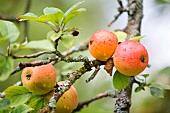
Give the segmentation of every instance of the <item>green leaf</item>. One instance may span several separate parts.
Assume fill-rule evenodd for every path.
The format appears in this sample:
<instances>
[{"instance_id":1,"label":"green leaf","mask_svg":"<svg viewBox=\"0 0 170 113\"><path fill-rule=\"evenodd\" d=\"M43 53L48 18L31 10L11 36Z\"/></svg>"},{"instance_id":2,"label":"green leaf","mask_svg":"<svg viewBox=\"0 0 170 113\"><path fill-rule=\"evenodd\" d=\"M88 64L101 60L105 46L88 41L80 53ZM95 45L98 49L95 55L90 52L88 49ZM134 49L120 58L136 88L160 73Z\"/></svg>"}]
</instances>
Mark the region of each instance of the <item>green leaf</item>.
<instances>
[{"instance_id":1,"label":"green leaf","mask_svg":"<svg viewBox=\"0 0 170 113\"><path fill-rule=\"evenodd\" d=\"M170 2L169 0L155 0L156 3L161 4L169 4Z\"/></svg>"},{"instance_id":2,"label":"green leaf","mask_svg":"<svg viewBox=\"0 0 170 113\"><path fill-rule=\"evenodd\" d=\"M129 39L131 40L138 41L143 38L145 37L143 36L136 36L132 38Z\"/></svg>"},{"instance_id":3,"label":"green leaf","mask_svg":"<svg viewBox=\"0 0 170 113\"><path fill-rule=\"evenodd\" d=\"M149 77L149 74L142 74L141 76L145 77L145 78Z\"/></svg>"},{"instance_id":4,"label":"green leaf","mask_svg":"<svg viewBox=\"0 0 170 113\"><path fill-rule=\"evenodd\" d=\"M163 89L159 87L153 86L152 87L151 85L150 90L151 95L159 98L164 98L164 96Z\"/></svg>"},{"instance_id":5,"label":"green leaf","mask_svg":"<svg viewBox=\"0 0 170 113\"><path fill-rule=\"evenodd\" d=\"M47 22L47 24L50 20L54 25L57 24L53 19L50 19L52 18L48 15L43 15L41 16L37 19L37 21L42 22Z\"/></svg>"},{"instance_id":6,"label":"green leaf","mask_svg":"<svg viewBox=\"0 0 170 113\"><path fill-rule=\"evenodd\" d=\"M11 103L10 105L11 107L15 107L21 104L23 104L30 98L31 94L25 87L21 86L12 86L8 87L4 92L5 92L5 97L9 99Z\"/></svg>"},{"instance_id":7,"label":"green leaf","mask_svg":"<svg viewBox=\"0 0 170 113\"><path fill-rule=\"evenodd\" d=\"M19 21L23 21L28 20L37 21L38 20L38 16L33 13L29 13L31 12L27 13L18 17L19 19Z\"/></svg>"},{"instance_id":8,"label":"green leaf","mask_svg":"<svg viewBox=\"0 0 170 113\"><path fill-rule=\"evenodd\" d=\"M50 25L52 22L52 25L58 25L57 20L52 19L55 18L53 16L55 15L50 14L52 15L43 15L38 18L37 21L42 22L46 22L47 23L51 22Z\"/></svg>"},{"instance_id":9,"label":"green leaf","mask_svg":"<svg viewBox=\"0 0 170 113\"><path fill-rule=\"evenodd\" d=\"M57 32L59 33L53 33L50 38L54 43L58 38L60 38L62 34L62 31Z\"/></svg>"},{"instance_id":10,"label":"green leaf","mask_svg":"<svg viewBox=\"0 0 170 113\"><path fill-rule=\"evenodd\" d=\"M129 76L124 75L120 73L120 72L116 70L115 74L114 72L113 80L113 84L115 88L119 90L123 89L128 85L129 81Z\"/></svg>"},{"instance_id":11,"label":"green leaf","mask_svg":"<svg viewBox=\"0 0 170 113\"><path fill-rule=\"evenodd\" d=\"M4 57L7 53L7 47L9 46L10 42L9 38L0 38L0 55L4 55Z\"/></svg>"},{"instance_id":12,"label":"green leaf","mask_svg":"<svg viewBox=\"0 0 170 113\"><path fill-rule=\"evenodd\" d=\"M44 99L42 95L33 95L26 104L30 107L34 109L34 110L30 112L32 113L36 113L41 109L43 108L45 104L44 103Z\"/></svg>"},{"instance_id":13,"label":"green leaf","mask_svg":"<svg viewBox=\"0 0 170 113\"><path fill-rule=\"evenodd\" d=\"M45 16L49 18L49 21L54 22L52 23L57 23L58 24L61 20L63 18L64 14L60 9L52 7L46 7L43 11L45 15Z\"/></svg>"},{"instance_id":14,"label":"green leaf","mask_svg":"<svg viewBox=\"0 0 170 113\"><path fill-rule=\"evenodd\" d=\"M59 25L58 24L61 20L63 18L64 14L60 9L51 7L46 7L43 11L45 15L43 15L39 17L36 15L32 13L27 13L23 15L19 16L20 21L26 20L30 20L34 21L43 22L44 23L45 22L49 23L47 22L51 22L55 25Z\"/></svg>"},{"instance_id":15,"label":"green leaf","mask_svg":"<svg viewBox=\"0 0 170 113\"><path fill-rule=\"evenodd\" d=\"M23 15L19 16L19 20L22 21L29 20L33 21L44 22L42 23L49 21L50 20L48 16L44 15L43 15L39 17L33 13L29 13L31 12L27 13Z\"/></svg>"},{"instance_id":16,"label":"green leaf","mask_svg":"<svg viewBox=\"0 0 170 113\"><path fill-rule=\"evenodd\" d=\"M5 109L7 110L0 109L0 113L10 113L12 111L9 109Z\"/></svg>"},{"instance_id":17,"label":"green leaf","mask_svg":"<svg viewBox=\"0 0 170 113\"><path fill-rule=\"evenodd\" d=\"M118 38L118 42L122 42L126 39L127 35L125 32L121 31L115 31L114 33L117 37Z\"/></svg>"},{"instance_id":18,"label":"green leaf","mask_svg":"<svg viewBox=\"0 0 170 113\"><path fill-rule=\"evenodd\" d=\"M70 49L71 48L73 44L75 39L73 35L69 34L65 35L62 35L61 37L61 41L64 46L68 49Z\"/></svg>"},{"instance_id":19,"label":"green leaf","mask_svg":"<svg viewBox=\"0 0 170 113\"><path fill-rule=\"evenodd\" d=\"M138 87L135 88L135 92L141 92L139 91L144 90L145 83L140 83Z\"/></svg>"},{"instance_id":20,"label":"green leaf","mask_svg":"<svg viewBox=\"0 0 170 113\"><path fill-rule=\"evenodd\" d=\"M53 31L49 31L46 36L46 39L51 40L51 36L55 33L57 32Z\"/></svg>"},{"instance_id":21,"label":"green leaf","mask_svg":"<svg viewBox=\"0 0 170 113\"><path fill-rule=\"evenodd\" d=\"M8 108L10 104L10 100L5 98L4 97L1 101L0 99L0 110L2 110L3 108L3 110Z\"/></svg>"},{"instance_id":22,"label":"green leaf","mask_svg":"<svg viewBox=\"0 0 170 113\"><path fill-rule=\"evenodd\" d=\"M4 66L6 62L6 57L2 56L0 56L0 76L1 78L1 74L3 70Z\"/></svg>"},{"instance_id":23,"label":"green leaf","mask_svg":"<svg viewBox=\"0 0 170 113\"><path fill-rule=\"evenodd\" d=\"M65 12L63 20L65 24L67 21L64 19L73 12L78 9L78 8L84 1L81 2L79 2L75 4L71 7ZM67 18L67 20L68 20L68 19Z\"/></svg>"},{"instance_id":24,"label":"green leaf","mask_svg":"<svg viewBox=\"0 0 170 113\"><path fill-rule=\"evenodd\" d=\"M12 58L13 57L8 56L10 57L0 57L0 61L2 61L2 64L0 64L1 69L0 70L0 81L4 81L8 79L13 69L14 62Z\"/></svg>"},{"instance_id":25,"label":"green leaf","mask_svg":"<svg viewBox=\"0 0 170 113\"><path fill-rule=\"evenodd\" d=\"M135 92L140 92L142 89L142 87L136 87L135 90Z\"/></svg>"},{"instance_id":26,"label":"green leaf","mask_svg":"<svg viewBox=\"0 0 170 113\"><path fill-rule=\"evenodd\" d=\"M52 7L47 7L44 9L43 10L44 15L53 14L58 12L62 12L60 9Z\"/></svg>"},{"instance_id":27,"label":"green leaf","mask_svg":"<svg viewBox=\"0 0 170 113\"><path fill-rule=\"evenodd\" d=\"M160 84L152 83L148 86L150 87L154 86L152 87L158 87L165 90L170 90L170 85L166 85Z\"/></svg>"},{"instance_id":28,"label":"green leaf","mask_svg":"<svg viewBox=\"0 0 170 113\"><path fill-rule=\"evenodd\" d=\"M19 19L19 21L31 20L32 21L45 22L49 20L49 18L47 16L43 15L39 17L33 13L29 13L31 12L27 13L18 17Z\"/></svg>"},{"instance_id":29,"label":"green leaf","mask_svg":"<svg viewBox=\"0 0 170 113\"><path fill-rule=\"evenodd\" d=\"M11 113L27 113L33 110L33 109L28 106L24 104L19 104L21 105L16 106L12 111Z\"/></svg>"},{"instance_id":30,"label":"green leaf","mask_svg":"<svg viewBox=\"0 0 170 113\"><path fill-rule=\"evenodd\" d=\"M161 85L161 87L165 90L170 90L170 85Z\"/></svg>"},{"instance_id":31,"label":"green leaf","mask_svg":"<svg viewBox=\"0 0 170 113\"><path fill-rule=\"evenodd\" d=\"M48 40L39 40L37 41L32 41L28 42L26 45L22 45L21 44L20 49L29 49L42 50L55 50L55 49L52 43Z\"/></svg>"},{"instance_id":32,"label":"green leaf","mask_svg":"<svg viewBox=\"0 0 170 113\"><path fill-rule=\"evenodd\" d=\"M70 13L64 18L63 23L67 23L69 21L83 12L87 10L85 8L81 8L77 10Z\"/></svg>"},{"instance_id":33,"label":"green leaf","mask_svg":"<svg viewBox=\"0 0 170 113\"><path fill-rule=\"evenodd\" d=\"M61 19L63 18L64 14L60 9L52 7L46 7L43 11L45 15L50 16L51 16L51 19L55 20L57 23L60 22Z\"/></svg>"},{"instance_id":34,"label":"green leaf","mask_svg":"<svg viewBox=\"0 0 170 113\"><path fill-rule=\"evenodd\" d=\"M19 36L19 34L20 34L18 29L15 24L9 21L0 20L0 34L4 37L9 38L11 43L17 40Z\"/></svg>"}]
</instances>

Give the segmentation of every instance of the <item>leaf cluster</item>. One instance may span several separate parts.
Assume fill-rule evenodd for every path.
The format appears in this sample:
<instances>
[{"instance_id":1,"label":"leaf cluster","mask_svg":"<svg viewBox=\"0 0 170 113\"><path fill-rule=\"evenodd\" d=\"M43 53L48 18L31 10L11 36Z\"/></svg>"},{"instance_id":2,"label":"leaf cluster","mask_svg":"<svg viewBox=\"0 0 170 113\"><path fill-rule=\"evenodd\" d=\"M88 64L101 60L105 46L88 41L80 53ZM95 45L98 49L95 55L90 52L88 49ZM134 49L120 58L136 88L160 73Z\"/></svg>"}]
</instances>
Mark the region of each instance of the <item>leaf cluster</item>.
<instances>
[{"instance_id":1,"label":"leaf cluster","mask_svg":"<svg viewBox=\"0 0 170 113\"><path fill-rule=\"evenodd\" d=\"M47 35L47 39L52 40L50 41L55 42L59 40L60 39L64 46L68 49L73 45L75 39L76 38L74 37L78 35L74 35L74 32L78 30L77 28L73 28L69 29L65 27L67 23L75 17L82 13L83 12L87 10L84 8L79 8L79 7L84 1L83 2L79 2L75 4L69 9L64 13L64 12L57 8L51 7L46 7L43 11L44 15L38 16L35 14L30 12L20 16L19 17L18 19L21 21L29 20L34 21L36 21L48 24L53 30L54 31L50 31Z\"/></svg>"},{"instance_id":2,"label":"leaf cluster","mask_svg":"<svg viewBox=\"0 0 170 113\"><path fill-rule=\"evenodd\" d=\"M37 95L33 94L26 89L25 87L21 86L12 86L8 87L4 92L5 92L5 98L1 98L0 101L0 113L8 112L10 111L12 113L25 113L29 112L32 113L36 113L41 109L48 104L49 98L48 99L46 95Z\"/></svg>"},{"instance_id":3,"label":"leaf cluster","mask_svg":"<svg viewBox=\"0 0 170 113\"><path fill-rule=\"evenodd\" d=\"M43 51L43 50L50 51L56 51L57 49L59 39L67 49L71 48L74 42L75 38L79 33L78 34L77 28L67 28L65 27L68 22L78 15L85 11L84 7L83 9L78 7L84 2L78 2L68 9L65 13L60 10L60 9L52 7L45 7L43 11L44 15L38 16L30 12L25 14L18 17L18 20L23 21L29 20L34 21L36 21L44 23L48 25L53 29L48 33L46 38L42 40L36 40L30 41L26 40L22 43L21 43L17 41L19 37L20 33L16 25L13 23L9 21L0 20L0 70L0 81L4 81L8 79L14 67L14 59L17 58L15 55L22 51L26 50L30 50Z\"/></svg>"}]
</instances>

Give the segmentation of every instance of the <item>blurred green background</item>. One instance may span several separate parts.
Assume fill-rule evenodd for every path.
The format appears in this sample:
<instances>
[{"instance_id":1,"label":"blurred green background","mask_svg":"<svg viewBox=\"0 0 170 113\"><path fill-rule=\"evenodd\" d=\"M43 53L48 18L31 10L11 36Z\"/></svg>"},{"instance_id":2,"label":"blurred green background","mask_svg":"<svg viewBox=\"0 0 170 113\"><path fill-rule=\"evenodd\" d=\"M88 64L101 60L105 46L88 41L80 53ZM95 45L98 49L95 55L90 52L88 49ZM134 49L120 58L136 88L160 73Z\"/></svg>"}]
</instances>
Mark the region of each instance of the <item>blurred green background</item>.
<instances>
[{"instance_id":1,"label":"blurred green background","mask_svg":"<svg viewBox=\"0 0 170 113\"><path fill-rule=\"evenodd\" d=\"M170 8L169 1L165 0L144 0L144 18L142 24L142 35L146 36L146 38L142 39L141 42L148 50L150 56L150 60L151 68L146 69L143 73L150 73L149 81L155 81L159 83L166 84L170 84L170 69L165 67L170 66L170 54L169 50L170 46L170 31L169 33L170 25L170 14L169 12ZM116 9L118 6L116 0L87 0L80 6L87 9L87 11L78 16L69 23L66 27L75 27L80 28L80 35L76 39L74 46L81 42L87 42L94 31L101 29L105 29L113 31L116 29L122 29L126 26L127 22L127 15L125 14L121 15L119 19L110 27L106 27L112 20L117 13ZM151 96L148 89L139 93L133 93L132 98L132 107L131 109L132 113L170 113L170 92L166 91L165 94L165 99L159 99ZM87 84L85 81L92 73L92 71L84 74L82 78L77 81L74 85L78 91L79 97L79 101L84 101L89 99L99 93L104 92L110 89L113 89L112 82L112 78L101 68L100 72L94 80ZM46 7L56 7L60 9L64 12L75 3L83 0L32 0L30 11L38 15L42 15L42 10ZM23 14L28 0L0 0L0 16L9 17L17 17ZM79 113L113 113L114 109L114 99L110 98L105 98L94 102L80 111ZM33 40L40 40L46 38L47 32L51 30L49 26L41 23L29 21L28 39ZM0 91L1 93L4 89L20 80L21 71L11 77L6 81L0 83ZM69 66L62 62L55 65L57 70L58 74L62 72L65 67ZM23 32L24 26L22 22L18 23L17 24L21 34L18 42L22 41L24 36ZM85 55L92 59L93 58L88 51L74 53L75 56L81 54ZM73 68L69 70L74 70L78 68L81 63L78 64L72 63L68 65ZM31 61L36 59L17 59L15 65L16 67L20 61ZM19 53L23 55L34 53L35 51L28 50ZM67 49L59 42L59 51L64 51ZM47 58L45 55L38 58L39 59ZM123 1L125 6L127 1ZM165 68L167 70L159 71Z\"/></svg>"}]
</instances>

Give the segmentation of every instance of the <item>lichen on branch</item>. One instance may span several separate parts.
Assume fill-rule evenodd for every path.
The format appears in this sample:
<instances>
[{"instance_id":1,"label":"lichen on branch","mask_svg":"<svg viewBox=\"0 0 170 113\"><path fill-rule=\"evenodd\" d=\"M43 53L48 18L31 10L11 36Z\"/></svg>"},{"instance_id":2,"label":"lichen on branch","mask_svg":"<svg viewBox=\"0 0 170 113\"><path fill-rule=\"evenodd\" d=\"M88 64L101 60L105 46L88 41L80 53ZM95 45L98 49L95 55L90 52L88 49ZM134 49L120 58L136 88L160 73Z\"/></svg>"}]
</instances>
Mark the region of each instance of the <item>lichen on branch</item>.
<instances>
[{"instance_id":1,"label":"lichen on branch","mask_svg":"<svg viewBox=\"0 0 170 113\"><path fill-rule=\"evenodd\" d=\"M64 93L65 92L81 77L82 77L83 74L89 71L91 71L91 68L94 67L101 65L104 65L105 63L106 62L102 62L97 60L91 60L93 61L89 61L85 62L81 67L80 65L80 68L71 73L68 73L68 79L64 81L66 82L62 83L64 84L59 86L56 88L54 95L51 98L49 102L48 106L44 107L43 110L40 111L40 113L44 113L51 108L51 112L54 112L55 111L56 103L58 100Z\"/></svg>"}]
</instances>

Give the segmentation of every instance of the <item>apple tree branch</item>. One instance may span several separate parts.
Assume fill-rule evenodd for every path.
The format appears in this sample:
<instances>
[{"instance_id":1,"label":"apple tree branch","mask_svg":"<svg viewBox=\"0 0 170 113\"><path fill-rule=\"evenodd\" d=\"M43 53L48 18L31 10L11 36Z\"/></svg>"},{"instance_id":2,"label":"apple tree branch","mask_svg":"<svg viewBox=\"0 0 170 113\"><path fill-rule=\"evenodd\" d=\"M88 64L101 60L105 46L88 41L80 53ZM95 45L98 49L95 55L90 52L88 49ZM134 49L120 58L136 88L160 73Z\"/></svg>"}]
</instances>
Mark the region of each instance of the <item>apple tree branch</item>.
<instances>
[{"instance_id":1,"label":"apple tree branch","mask_svg":"<svg viewBox=\"0 0 170 113\"><path fill-rule=\"evenodd\" d=\"M135 36L140 35L141 26L143 15L143 0L128 0L128 10L129 8L128 15L128 23L125 29L125 32L131 37ZM129 110L131 106L131 96L133 83L135 83L135 78L133 77L131 77L129 84L125 89L119 91L119 95L116 101L115 106L115 112L118 113L128 113L131 111Z\"/></svg>"}]
</instances>

